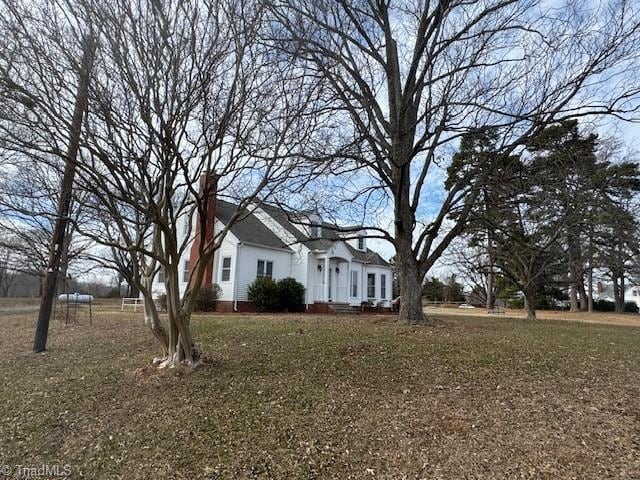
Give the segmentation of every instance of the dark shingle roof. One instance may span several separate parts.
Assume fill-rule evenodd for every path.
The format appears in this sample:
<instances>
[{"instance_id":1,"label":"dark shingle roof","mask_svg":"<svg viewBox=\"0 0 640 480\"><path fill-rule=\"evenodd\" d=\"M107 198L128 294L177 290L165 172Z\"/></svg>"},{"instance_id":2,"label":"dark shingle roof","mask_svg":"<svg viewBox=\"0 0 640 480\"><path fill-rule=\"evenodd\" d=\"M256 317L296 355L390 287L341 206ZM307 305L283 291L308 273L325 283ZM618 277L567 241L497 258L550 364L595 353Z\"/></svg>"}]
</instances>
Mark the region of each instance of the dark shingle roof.
<instances>
[{"instance_id":1,"label":"dark shingle roof","mask_svg":"<svg viewBox=\"0 0 640 480\"><path fill-rule=\"evenodd\" d=\"M291 214L278 207L265 204L261 204L260 208L264 211L279 224L299 242L303 242L309 239L306 235L291 222L290 218Z\"/></svg>"},{"instance_id":2,"label":"dark shingle roof","mask_svg":"<svg viewBox=\"0 0 640 480\"><path fill-rule=\"evenodd\" d=\"M231 226L230 231L237 237L239 241L270 247L290 250L288 246L260 221L253 213L248 213L246 217L238 221ZM231 203L217 199L216 215L219 220L226 225L231 217L237 210L237 206Z\"/></svg>"},{"instance_id":3,"label":"dark shingle roof","mask_svg":"<svg viewBox=\"0 0 640 480\"><path fill-rule=\"evenodd\" d=\"M326 222L322 222L321 238L314 239L310 237L303 232L292 223L292 219L297 216L275 206L263 204L259 207L277 222L295 238L298 243L302 243L311 250L325 250L331 247L335 241L344 241L340 236L336 226ZM366 262L373 265L390 266L379 254L369 249L362 251L355 248L345 241L345 244L355 259L362 262ZM304 223L302 217L300 222Z\"/></svg>"}]
</instances>

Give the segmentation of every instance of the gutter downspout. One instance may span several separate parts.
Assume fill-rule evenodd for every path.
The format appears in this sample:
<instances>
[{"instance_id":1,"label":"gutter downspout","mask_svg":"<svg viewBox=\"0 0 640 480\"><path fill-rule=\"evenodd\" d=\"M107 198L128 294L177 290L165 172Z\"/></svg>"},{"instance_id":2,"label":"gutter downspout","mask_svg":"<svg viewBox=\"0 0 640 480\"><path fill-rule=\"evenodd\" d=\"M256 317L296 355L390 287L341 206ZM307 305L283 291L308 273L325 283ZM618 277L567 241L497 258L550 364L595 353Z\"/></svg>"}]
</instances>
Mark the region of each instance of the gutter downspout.
<instances>
[{"instance_id":1,"label":"gutter downspout","mask_svg":"<svg viewBox=\"0 0 640 480\"><path fill-rule=\"evenodd\" d=\"M237 297L238 283L238 267L239 263L240 249L243 245L242 241L237 243L236 250L236 258L234 274L233 298L233 311L238 313L238 301Z\"/></svg>"},{"instance_id":2,"label":"gutter downspout","mask_svg":"<svg viewBox=\"0 0 640 480\"><path fill-rule=\"evenodd\" d=\"M310 258L312 253L310 250L307 255L307 268L306 277L307 277L306 281L307 285L306 292L306 302L305 311L308 312L310 303L309 300L309 286L311 279L311 273L309 273L313 270L309 267L311 267Z\"/></svg>"}]
</instances>

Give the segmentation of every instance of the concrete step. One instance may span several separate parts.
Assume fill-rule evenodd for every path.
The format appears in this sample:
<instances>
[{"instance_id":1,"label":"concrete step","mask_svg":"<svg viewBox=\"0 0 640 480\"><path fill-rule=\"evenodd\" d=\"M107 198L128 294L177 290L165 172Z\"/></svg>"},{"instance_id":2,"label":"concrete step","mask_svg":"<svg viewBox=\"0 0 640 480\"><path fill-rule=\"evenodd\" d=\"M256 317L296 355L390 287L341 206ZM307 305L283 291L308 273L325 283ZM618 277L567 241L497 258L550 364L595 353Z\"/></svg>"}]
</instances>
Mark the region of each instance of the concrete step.
<instances>
[{"instance_id":1,"label":"concrete step","mask_svg":"<svg viewBox=\"0 0 640 480\"><path fill-rule=\"evenodd\" d=\"M329 310L334 313L339 314L349 314L356 313L356 310L351 306L347 303L333 303L333 302L328 304Z\"/></svg>"}]
</instances>

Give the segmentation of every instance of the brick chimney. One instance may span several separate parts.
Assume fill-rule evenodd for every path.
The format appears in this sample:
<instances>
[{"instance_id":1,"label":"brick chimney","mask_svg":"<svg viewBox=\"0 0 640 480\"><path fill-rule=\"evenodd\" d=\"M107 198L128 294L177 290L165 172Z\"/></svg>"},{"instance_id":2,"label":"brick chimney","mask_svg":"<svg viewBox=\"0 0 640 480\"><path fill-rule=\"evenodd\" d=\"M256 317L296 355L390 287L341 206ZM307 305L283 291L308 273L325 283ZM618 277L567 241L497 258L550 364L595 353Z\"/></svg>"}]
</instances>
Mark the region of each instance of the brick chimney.
<instances>
[{"instance_id":1,"label":"brick chimney","mask_svg":"<svg viewBox=\"0 0 640 480\"><path fill-rule=\"evenodd\" d=\"M194 237L190 253L189 262L189 267L192 273L199 259L199 252L201 244L206 244L212 241L214 237L214 229L216 213L218 175L211 173L200 175L199 188L199 195L201 200L206 206L206 213L205 218L204 231L201 232L200 214L197 214L196 222L196 226L194 230ZM211 259L206 267L201 286L203 287L212 285L213 279L213 259Z\"/></svg>"}]
</instances>

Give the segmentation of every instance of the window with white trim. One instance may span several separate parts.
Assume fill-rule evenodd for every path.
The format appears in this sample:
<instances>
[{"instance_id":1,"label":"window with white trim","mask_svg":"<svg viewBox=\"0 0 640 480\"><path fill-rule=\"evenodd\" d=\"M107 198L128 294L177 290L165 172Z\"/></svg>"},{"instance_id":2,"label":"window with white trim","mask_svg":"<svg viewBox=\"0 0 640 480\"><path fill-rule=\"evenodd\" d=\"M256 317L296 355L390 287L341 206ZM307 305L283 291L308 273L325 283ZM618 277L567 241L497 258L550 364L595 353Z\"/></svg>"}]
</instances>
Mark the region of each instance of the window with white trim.
<instances>
[{"instance_id":1,"label":"window with white trim","mask_svg":"<svg viewBox=\"0 0 640 480\"><path fill-rule=\"evenodd\" d=\"M157 277L157 283L164 283L165 277L164 272L165 274L164 268L165 267L161 266L158 272Z\"/></svg>"},{"instance_id":2,"label":"window with white trim","mask_svg":"<svg viewBox=\"0 0 640 480\"><path fill-rule=\"evenodd\" d=\"M268 277L273 278L273 262L265 260L258 260L257 265L257 277Z\"/></svg>"},{"instance_id":3,"label":"window with white trim","mask_svg":"<svg viewBox=\"0 0 640 480\"><path fill-rule=\"evenodd\" d=\"M367 297L370 298L375 298L375 274L370 272L367 276Z\"/></svg>"},{"instance_id":4,"label":"window with white trim","mask_svg":"<svg viewBox=\"0 0 640 480\"><path fill-rule=\"evenodd\" d=\"M221 268L220 282L225 282L230 281L231 273L231 260L232 260L230 256L222 257Z\"/></svg>"},{"instance_id":5,"label":"window with white trim","mask_svg":"<svg viewBox=\"0 0 640 480\"><path fill-rule=\"evenodd\" d=\"M185 236L189 234L191 229L191 217L189 216L185 216L184 220L183 229L183 235Z\"/></svg>"},{"instance_id":6,"label":"window with white trim","mask_svg":"<svg viewBox=\"0 0 640 480\"><path fill-rule=\"evenodd\" d=\"M190 279L190 262L189 260L185 260L184 264L183 275L183 282L188 283Z\"/></svg>"},{"instance_id":7,"label":"window with white trim","mask_svg":"<svg viewBox=\"0 0 640 480\"><path fill-rule=\"evenodd\" d=\"M362 251L366 250L365 249L365 240L362 236L358 237L358 249Z\"/></svg>"},{"instance_id":8,"label":"window with white trim","mask_svg":"<svg viewBox=\"0 0 640 480\"><path fill-rule=\"evenodd\" d=\"M356 298L354 297L358 297L358 272L356 271L351 271L351 297Z\"/></svg>"},{"instance_id":9,"label":"window with white trim","mask_svg":"<svg viewBox=\"0 0 640 480\"><path fill-rule=\"evenodd\" d=\"M386 276L385 274L381 274L380 278L381 288L381 299L384 300L387 298L386 293Z\"/></svg>"}]
</instances>

